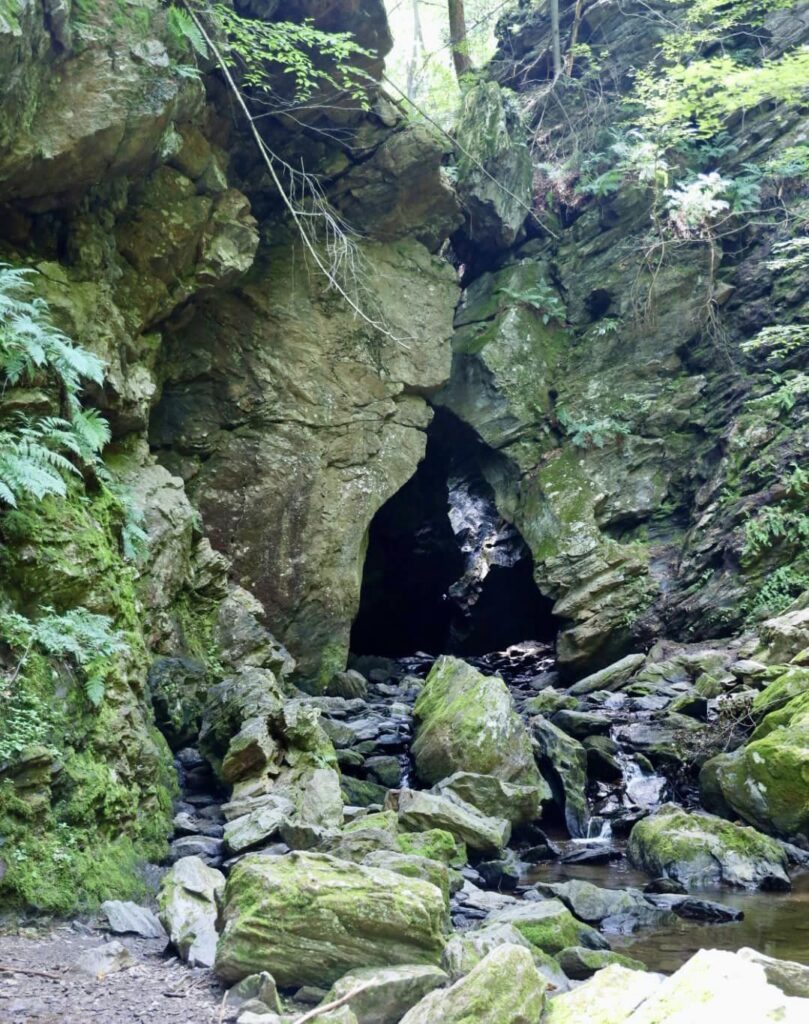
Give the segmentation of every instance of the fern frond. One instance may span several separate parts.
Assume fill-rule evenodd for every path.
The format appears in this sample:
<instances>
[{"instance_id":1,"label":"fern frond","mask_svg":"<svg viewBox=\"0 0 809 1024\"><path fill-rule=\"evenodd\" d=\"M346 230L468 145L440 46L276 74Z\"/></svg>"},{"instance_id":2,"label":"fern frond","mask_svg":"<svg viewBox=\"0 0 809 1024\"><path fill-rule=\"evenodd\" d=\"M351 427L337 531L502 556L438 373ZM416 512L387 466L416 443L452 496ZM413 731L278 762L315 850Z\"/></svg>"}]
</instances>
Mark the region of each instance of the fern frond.
<instances>
[{"instance_id":1,"label":"fern frond","mask_svg":"<svg viewBox=\"0 0 809 1024\"><path fill-rule=\"evenodd\" d=\"M185 49L188 44L196 54L203 58L208 58L208 48L204 38L198 27L188 12L179 7L173 5L168 7L166 14L167 26L178 48Z\"/></svg>"},{"instance_id":2,"label":"fern frond","mask_svg":"<svg viewBox=\"0 0 809 1024\"><path fill-rule=\"evenodd\" d=\"M17 502L14 492L2 478L1 474L0 477L0 501L8 505L13 508L17 507ZM0 475L2 472L2 466L0 463Z\"/></svg>"},{"instance_id":3,"label":"fern frond","mask_svg":"<svg viewBox=\"0 0 809 1024\"><path fill-rule=\"evenodd\" d=\"M71 427L83 447L84 451L94 454L100 453L111 438L111 431L108 423L97 409L93 408L79 409L73 413L71 420Z\"/></svg>"}]
</instances>

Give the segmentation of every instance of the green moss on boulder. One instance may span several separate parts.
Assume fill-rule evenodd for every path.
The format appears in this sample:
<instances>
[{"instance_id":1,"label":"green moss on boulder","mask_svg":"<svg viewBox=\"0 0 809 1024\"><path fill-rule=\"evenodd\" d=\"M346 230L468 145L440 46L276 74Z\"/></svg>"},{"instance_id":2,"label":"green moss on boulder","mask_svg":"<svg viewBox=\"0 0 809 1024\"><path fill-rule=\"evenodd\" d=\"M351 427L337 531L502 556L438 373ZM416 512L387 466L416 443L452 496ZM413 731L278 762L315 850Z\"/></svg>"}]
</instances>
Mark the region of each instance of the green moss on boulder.
<instances>
[{"instance_id":1,"label":"green moss on boulder","mask_svg":"<svg viewBox=\"0 0 809 1024\"><path fill-rule=\"evenodd\" d=\"M436 990L428 995L402 1018L401 1024L471 1024L536 1024L542 1015L547 984L537 970L530 952L521 946L500 945L477 964L468 975L446 990Z\"/></svg>"},{"instance_id":2,"label":"green moss on boulder","mask_svg":"<svg viewBox=\"0 0 809 1024\"><path fill-rule=\"evenodd\" d=\"M352 864L324 854L294 853L281 857L246 856L234 868L225 888L221 918L222 929L216 956L215 972L229 982L266 969L282 987L332 983L351 969L412 963L438 964L444 944L447 919L443 893L432 884L381 869Z\"/></svg>"},{"instance_id":3,"label":"green moss on boulder","mask_svg":"<svg viewBox=\"0 0 809 1024\"><path fill-rule=\"evenodd\" d=\"M747 888L788 889L787 860L781 844L750 827L737 826L712 815L687 812L673 804L666 804L656 813L638 822L631 832L627 853L633 865L648 872L654 877L671 878L689 888L725 884Z\"/></svg>"},{"instance_id":4,"label":"green moss on boulder","mask_svg":"<svg viewBox=\"0 0 809 1024\"><path fill-rule=\"evenodd\" d=\"M538 786L541 782L533 757L530 738L514 707L508 688L499 676L487 677L457 658L443 656L436 661L416 702L414 710L418 724L412 750L418 775L423 782L433 785L457 771L496 776L503 781Z\"/></svg>"},{"instance_id":5,"label":"green moss on boulder","mask_svg":"<svg viewBox=\"0 0 809 1024\"><path fill-rule=\"evenodd\" d=\"M756 827L776 834L786 839L805 841L809 836L809 693L804 693L791 699L781 708L767 715L744 747L727 754L720 755L704 764L700 777L700 788L707 805L719 813L737 815ZM783 677L785 689L789 689L789 680Z\"/></svg>"}]
</instances>

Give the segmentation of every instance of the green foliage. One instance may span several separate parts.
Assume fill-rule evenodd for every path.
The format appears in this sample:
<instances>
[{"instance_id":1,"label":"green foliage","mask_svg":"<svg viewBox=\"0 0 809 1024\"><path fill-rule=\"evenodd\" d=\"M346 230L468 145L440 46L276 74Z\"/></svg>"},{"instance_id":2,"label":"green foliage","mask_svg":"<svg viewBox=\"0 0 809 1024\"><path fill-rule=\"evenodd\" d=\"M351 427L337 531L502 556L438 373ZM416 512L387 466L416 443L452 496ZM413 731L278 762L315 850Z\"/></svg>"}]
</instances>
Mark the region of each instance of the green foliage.
<instances>
[{"instance_id":1,"label":"green foliage","mask_svg":"<svg viewBox=\"0 0 809 1024\"><path fill-rule=\"evenodd\" d=\"M576 189L579 193L601 197L615 192L625 184L630 183L657 188L666 186L669 181L670 164L660 145L638 129L632 128L622 132L612 131L613 141L604 152L596 152L582 162L580 178Z\"/></svg>"},{"instance_id":2,"label":"green foliage","mask_svg":"<svg viewBox=\"0 0 809 1024\"><path fill-rule=\"evenodd\" d=\"M50 741L54 715L52 708L48 701L36 691L27 678L21 676L13 685L0 688L0 699L2 699L2 730L0 730L0 765L11 761L25 748L34 745L45 745Z\"/></svg>"},{"instance_id":3,"label":"green foliage","mask_svg":"<svg viewBox=\"0 0 809 1024\"><path fill-rule=\"evenodd\" d=\"M753 561L774 546L783 543L793 546L802 546L809 543L809 515L802 511L787 508L782 505L766 507L746 522L744 530L744 545L742 551L743 560Z\"/></svg>"},{"instance_id":4,"label":"green foliage","mask_svg":"<svg viewBox=\"0 0 809 1024\"><path fill-rule=\"evenodd\" d=\"M265 94L273 94L272 74L276 72L290 76L294 86L294 100L299 102L309 99L320 90L334 90L347 95L366 110L368 78L356 61L375 56L359 45L350 33L342 32L329 33L315 28L310 18L301 23L285 22L271 22L243 17L224 4L199 8L213 23L225 39L223 50L227 63L239 71L243 84ZM181 18L177 25L199 53L198 45L203 39L195 40L187 35L189 25Z\"/></svg>"},{"instance_id":5,"label":"green foliage","mask_svg":"<svg viewBox=\"0 0 809 1024\"><path fill-rule=\"evenodd\" d=\"M662 133L668 145L685 138L708 138L720 132L730 116L740 110L751 109L765 100L785 102L798 101L803 95L809 75L809 48L799 47L785 54L781 58L751 65L743 63L739 57L726 54L677 62L666 66L663 70L649 69L638 74L636 82L636 97L643 107L640 124L651 133Z\"/></svg>"},{"instance_id":6,"label":"green foliage","mask_svg":"<svg viewBox=\"0 0 809 1024\"><path fill-rule=\"evenodd\" d=\"M802 593L809 588L809 571L801 571L790 565L783 565L768 574L755 593L747 602L744 608L746 619L751 622L780 614Z\"/></svg>"},{"instance_id":7,"label":"green foliage","mask_svg":"<svg viewBox=\"0 0 809 1024\"><path fill-rule=\"evenodd\" d=\"M784 415L790 413L801 396L809 393L809 374L802 372L793 372L785 374L770 373L770 382L774 388L770 392L747 403L749 407L761 411L771 411L778 415Z\"/></svg>"},{"instance_id":8,"label":"green foliage","mask_svg":"<svg viewBox=\"0 0 809 1024\"><path fill-rule=\"evenodd\" d=\"M573 444L581 448L603 448L608 442L629 434L629 426L610 416L600 417L590 421L577 421L564 409L559 409L557 413L557 419L568 435Z\"/></svg>"},{"instance_id":9,"label":"green foliage","mask_svg":"<svg viewBox=\"0 0 809 1024\"><path fill-rule=\"evenodd\" d=\"M604 317L599 321L590 329L589 334L594 337L599 338L604 338L610 335L618 333L621 327L621 320L615 317Z\"/></svg>"},{"instance_id":10,"label":"green foliage","mask_svg":"<svg viewBox=\"0 0 809 1024\"><path fill-rule=\"evenodd\" d=\"M774 325L765 327L754 336L741 344L741 349L746 353L764 351L769 358L782 358L790 355L804 347L809 348L809 325L798 324Z\"/></svg>"},{"instance_id":11,"label":"green foliage","mask_svg":"<svg viewBox=\"0 0 809 1024\"><path fill-rule=\"evenodd\" d=\"M166 11L166 24L171 39L176 49L181 53L190 48L198 56L205 59L209 56L208 46L200 29L189 12L185 9L171 4Z\"/></svg>"},{"instance_id":12,"label":"green foliage","mask_svg":"<svg viewBox=\"0 0 809 1024\"><path fill-rule=\"evenodd\" d=\"M794 146L787 147L774 155L767 160L762 169L765 174L777 180L788 181L794 179L801 179L809 176L809 143L800 143Z\"/></svg>"},{"instance_id":13,"label":"green foliage","mask_svg":"<svg viewBox=\"0 0 809 1024\"><path fill-rule=\"evenodd\" d=\"M538 281L531 288L524 291L519 291L505 287L497 289L496 294L502 294L541 313L543 322L546 326L552 319L564 321L566 317L566 309L564 303L554 288L545 281Z\"/></svg>"},{"instance_id":14,"label":"green foliage","mask_svg":"<svg viewBox=\"0 0 809 1024\"><path fill-rule=\"evenodd\" d=\"M104 365L96 356L76 345L53 325L46 302L42 298L30 298L30 280L33 270L0 264L0 370L7 384L12 386L34 378L38 370L47 369L72 396L78 395L83 378L98 384L103 383Z\"/></svg>"},{"instance_id":15,"label":"green foliage","mask_svg":"<svg viewBox=\"0 0 809 1024\"><path fill-rule=\"evenodd\" d=\"M127 650L123 635L112 628L112 620L107 616L92 613L84 608L76 608L58 615L51 607L44 607L40 616L35 621L15 612L0 612L0 637L14 650L22 653L16 672L20 669L31 650L36 649L47 656L64 660L78 669L82 678L85 694L92 705L97 707L104 698L106 678L112 666L110 659Z\"/></svg>"},{"instance_id":16,"label":"green foliage","mask_svg":"<svg viewBox=\"0 0 809 1024\"><path fill-rule=\"evenodd\" d=\"M802 271L809 270L809 236L799 236L774 244L773 249L774 258L767 262L768 269L776 272L798 270Z\"/></svg>"},{"instance_id":17,"label":"green foliage","mask_svg":"<svg viewBox=\"0 0 809 1024\"><path fill-rule=\"evenodd\" d=\"M7 394L16 387L41 381L55 385L61 394L66 416L29 417L18 413L0 424L0 502L13 507L23 494L40 499L49 494L65 496L67 477L80 473L70 456L79 463L103 473L98 454L110 438L108 425L96 410L81 408L80 394L83 381L103 383L104 365L98 357L74 343L54 326L46 303L41 298L31 297L30 270L0 264L0 387Z\"/></svg>"}]
</instances>

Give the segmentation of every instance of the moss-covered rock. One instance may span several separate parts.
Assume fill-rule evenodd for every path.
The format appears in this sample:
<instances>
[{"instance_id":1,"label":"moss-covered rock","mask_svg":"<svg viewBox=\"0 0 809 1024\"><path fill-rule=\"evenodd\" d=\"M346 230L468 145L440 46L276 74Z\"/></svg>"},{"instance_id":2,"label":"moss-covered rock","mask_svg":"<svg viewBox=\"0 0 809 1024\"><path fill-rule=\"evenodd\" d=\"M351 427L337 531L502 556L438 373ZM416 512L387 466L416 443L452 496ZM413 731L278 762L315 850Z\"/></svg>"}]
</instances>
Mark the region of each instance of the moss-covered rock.
<instances>
[{"instance_id":1,"label":"moss-covered rock","mask_svg":"<svg viewBox=\"0 0 809 1024\"><path fill-rule=\"evenodd\" d=\"M512 828L506 818L488 817L482 814L475 808L457 798L453 799L423 791L401 790L395 796L401 827L406 831L422 832L436 830L448 832L470 849L489 856L496 856L506 846Z\"/></svg>"},{"instance_id":2,"label":"moss-covered rock","mask_svg":"<svg viewBox=\"0 0 809 1024\"><path fill-rule=\"evenodd\" d=\"M419 777L427 784L435 784L455 772L468 772L484 775L493 775L507 782L536 786L541 784L533 758L529 736L515 709L508 689L499 677L487 677L460 659L444 656L436 661L416 702L414 712L418 723L412 751Z\"/></svg>"},{"instance_id":3,"label":"moss-covered rock","mask_svg":"<svg viewBox=\"0 0 809 1024\"><path fill-rule=\"evenodd\" d=\"M222 291L208 302L200 300L189 308L190 317L166 338L162 362L164 385L151 419L151 438L168 462L181 467L212 544L234 561L235 575L264 604L269 622L296 658L298 676L310 688L323 692L335 674L345 668L350 630L358 606L368 525L380 506L408 480L425 452L425 430L431 416L423 395L442 384L449 373L451 318L457 288L450 267L413 240L358 243L363 254L364 309L384 311L384 334L358 319L320 275L301 274L294 240L278 235L238 290ZM270 563L254 556L263 550Z\"/></svg>"},{"instance_id":4,"label":"moss-covered rock","mask_svg":"<svg viewBox=\"0 0 809 1024\"><path fill-rule=\"evenodd\" d=\"M453 868L462 868L468 860L464 842L445 829L432 828L399 834L397 838L397 845L402 852L423 857L444 863Z\"/></svg>"},{"instance_id":5,"label":"moss-covered rock","mask_svg":"<svg viewBox=\"0 0 809 1024\"><path fill-rule=\"evenodd\" d=\"M469 216L467 231L470 241L479 249L503 250L513 244L530 208L531 202L532 168L530 155L526 142L526 132L513 95L492 81L480 81L465 92L456 131L460 149L458 169L458 189Z\"/></svg>"},{"instance_id":6,"label":"moss-covered rock","mask_svg":"<svg viewBox=\"0 0 809 1024\"><path fill-rule=\"evenodd\" d=\"M14 688L0 708L0 829L15 857L6 857L0 892L8 903L64 913L77 906L93 906L108 898L138 896L144 887L137 870L142 858L160 859L166 852L176 780L167 743L154 727L146 682L148 626L139 590L137 568L126 557L122 537L127 514L121 499L108 488L86 496L77 484L65 497L22 503L0 520L1 603L34 616L46 605L59 614L80 607L108 617L125 642L125 649L104 663L104 699L96 708L85 695L83 674L41 652L31 652L14 673ZM46 765L41 756L31 761L31 746L47 751L48 770L31 771L34 763ZM15 650L20 638L2 637Z\"/></svg>"},{"instance_id":7,"label":"moss-covered rock","mask_svg":"<svg viewBox=\"0 0 809 1024\"><path fill-rule=\"evenodd\" d=\"M803 841L809 838L809 694L803 692L766 716L745 746L735 751L713 758L704 765L700 774L700 788L707 806L718 813L737 815L756 827L789 839ZM778 701L792 688L794 677L790 672L771 685L777 687ZM799 688L803 688L803 680L799 676ZM768 695L769 686L759 696Z\"/></svg>"},{"instance_id":8,"label":"moss-covered rock","mask_svg":"<svg viewBox=\"0 0 809 1024\"><path fill-rule=\"evenodd\" d=\"M556 991L565 991L567 987L566 977L555 959L531 943L512 923L492 923L481 927L454 933L446 944L441 963L454 981L466 975L486 956L496 948L503 945L520 946L528 950L533 958L538 971Z\"/></svg>"},{"instance_id":9,"label":"moss-covered rock","mask_svg":"<svg viewBox=\"0 0 809 1024\"><path fill-rule=\"evenodd\" d=\"M609 949L609 942L592 927L576 919L558 899L548 899L537 902L518 903L496 912L488 919L493 923L505 923L513 925L531 944L546 953L553 955L570 946L586 946L593 949Z\"/></svg>"},{"instance_id":10,"label":"moss-covered rock","mask_svg":"<svg viewBox=\"0 0 809 1024\"><path fill-rule=\"evenodd\" d=\"M549 781L553 797L560 811L564 815L565 823L571 836L578 837L587 835L589 812L586 796L588 759L586 749L578 742L539 714L530 720L530 730L536 744L536 758L544 777Z\"/></svg>"},{"instance_id":11,"label":"moss-covered rock","mask_svg":"<svg viewBox=\"0 0 809 1024\"><path fill-rule=\"evenodd\" d=\"M362 861L365 866L382 868L412 878L418 878L431 883L442 892L448 907L451 884L450 871L447 865L439 861L412 854L406 854L396 850L377 849L366 854ZM453 872L457 886L460 882L460 876Z\"/></svg>"},{"instance_id":12,"label":"moss-covered rock","mask_svg":"<svg viewBox=\"0 0 809 1024\"><path fill-rule=\"evenodd\" d=\"M619 965L628 969L644 971L646 969L643 963L630 957L610 951L589 949L585 947L569 947L556 954L556 958L568 979L580 981L585 980L601 970L613 964Z\"/></svg>"},{"instance_id":13,"label":"moss-covered rock","mask_svg":"<svg viewBox=\"0 0 809 1024\"><path fill-rule=\"evenodd\" d=\"M482 813L490 817L505 816L515 826L533 821L541 816L543 804L551 802L552 797L550 788L541 776L538 785L521 785L505 782L492 775L484 775L468 772L456 772L436 785L433 790L440 794L457 798L475 807Z\"/></svg>"},{"instance_id":14,"label":"moss-covered rock","mask_svg":"<svg viewBox=\"0 0 809 1024\"><path fill-rule=\"evenodd\" d=\"M752 714L763 716L782 707L795 697L809 691L809 668L784 666L784 671L779 673L754 699L751 708Z\"/></svg>"},{"instance_id":15,"label":"moss-covered rock","mask_svg":"<svg viewBox=\"0 0 809 1024\"><path fill-rule=\"evenodd\" d=\"M625 1024L631 1019L634 1011L659 988L663 980L662 976L632 969L617 964L613 964L597 972L592 978L568 993L564 993L549 1003L543 1024Z\"/></svg>"},{"instance_id":16,"label":"moss-covered rock","mask_svg":"<svg viewBox=\"0 0 809 1024\"><path fill-rule=\"evenodd\" d=\"M357 1018L358 1024L397 1024L408 1010L435 989L443 986L448 980L447 974L438 967L427 965L404 965L381 968L367 968L348 972L331 989L324 1002L329 1003L347 996L358 989L363 990L348 1000L348 1005Z\"/></svg>"},{"instance_id":17,"label":"moss-covered rock","mask_svg":"<svg viewBox=\"0 0 809 1024\"><path fill-rule=\"evenodd\" d=\"M323 854L293 853L283 857L267 858L251 854L240 861L231 873L223 896L222 925L215 966L216 973L225 980L236 980L262 970L269 971L281 986L316 985L335 981L347 971L362 967L415 963L438 964L444 943L446 909L442 892L429 883L381 869L351 864Z\"/></svg>"},{"instance_id":18,"label":"moss-covered rock","mask_svg":"<svg viewBox=\"0 0 809 1024\"><path fill-rule=\"evenodd\" d=\"M535 966L530 952L520 946L500 945L483 959L463 978L448 989L434 991L409 1011L402 1019L401 1024L434 1024L438 1020L444 1024L463 1024L473 1021L477 1024L536 1024L542 1013L547 985Z\"/></svg>"},{"instance_id":19,"label":"moss-covered rock","mask_svg":"<svg viewBox=\"0 0 809 1024\"><path fill-rule=\"evenodd\" d=\"M748 888L788 889L787 860L782 847L778 842L749 827L741 827L707 814L688 813L674 804L666 804L656 813L638 822L632 829L627 852L631 863L657 877L672 878L688 888L724 884Z\"/></svg>"}]
</instances>

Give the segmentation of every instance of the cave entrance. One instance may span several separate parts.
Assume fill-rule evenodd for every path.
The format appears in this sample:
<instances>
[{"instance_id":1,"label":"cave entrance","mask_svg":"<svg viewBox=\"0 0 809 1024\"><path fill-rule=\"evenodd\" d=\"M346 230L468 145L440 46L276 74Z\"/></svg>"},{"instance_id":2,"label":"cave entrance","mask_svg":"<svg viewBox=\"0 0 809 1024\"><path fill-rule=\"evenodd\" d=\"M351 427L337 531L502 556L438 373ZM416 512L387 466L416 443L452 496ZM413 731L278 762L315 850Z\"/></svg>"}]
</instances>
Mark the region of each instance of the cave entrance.
<instances>
[{"instance_id":1,"label":"cave entrance","mask_svg":"<svg viewBox=\"0 0 809 1024\"><path fill-rule=\"evenodd\" d=\"M420 651L430 654L482 655L527 640L547 642L555 638L556 625L551 613L552 601L541 594L534 583L532 554L516 528L499 515L485 470L498 457L483 445L471 429L446 410L438 409L428 432L426 455L412 478L381 507L370 524L359 610L350 636L353 654L401 657Z\"/></svg>"}]
</instances>

